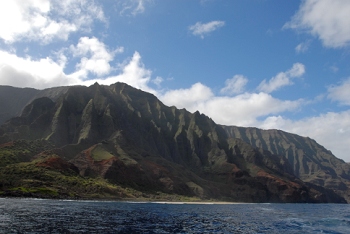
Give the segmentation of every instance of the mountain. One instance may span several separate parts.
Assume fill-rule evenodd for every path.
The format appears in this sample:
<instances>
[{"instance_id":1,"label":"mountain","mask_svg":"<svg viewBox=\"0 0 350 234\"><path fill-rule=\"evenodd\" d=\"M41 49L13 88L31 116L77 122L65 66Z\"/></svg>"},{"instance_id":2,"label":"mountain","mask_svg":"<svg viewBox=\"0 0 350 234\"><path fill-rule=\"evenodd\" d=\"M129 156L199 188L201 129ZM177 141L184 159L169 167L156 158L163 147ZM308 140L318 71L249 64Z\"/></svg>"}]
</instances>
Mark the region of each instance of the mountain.
<instances>
[{"instance_id":1,"label":"mountain","mask_svg":"<svg viewBox=\"0 0 350 234\"><path fill-rule=\"evenodd\" d=\"M198 112L192 113L185 110L166 106L153 95L121 83L105 86L96 83L89 87L78 86L54 88L22 95L31 100L25 107L18 104L16 110L23 109L21 114L6 121L0 128L0 187L3 195L23 196L58 197L149 199L212 199L230 201L257 202L346 202L349 171L347 164L336 158L328 151L310 139L283 132L273 135L273 131L255 130L265 136L260 138L248 133L251 129L223 126L218 125L208 117ZM331 182L339 183L332 187ZM327 164L321 160L329 160Z\"/></svg>"},{"instance_id":2,"label":"mountain","mask_svg":"<svg viewBox=\"0 0 350 234\"><path fill-rule=\"evenodd\" d=\"M0 124L4 123L4 122L12 117L20 115L23 107L27 104L28 104L28 100L33 98L33 97L40 91L35 89L29 88L23 88L25 89L10 87L12 86L0 86L0 108L1 106L0 115Z\"/></svg>"},{"instance_id":3,"label":"mountain","mask_svg":"<svg viewBox=\"0 0 350 234\"><path fill-rule=\"evenodd\" d=\"M336 191L343 196L349 201L350 187L350 165L346 163L342 160L337 158L329 151L315 141L307 137L303 137L279 130L263 130L256 128L247 128L232 126L222 126L225 130L229 137L242 139L242 140L256 148L260 148L281 156L288 161L292 168L292 173L300 179L306 182L318 185Z\"/></svg>"},{"instance_id":4,"label":"mountain","mask_svg":"<svg viewBox=\"0 0 350 234\"><path fill-rule=\"evenodd\" d=\"M60 87L52 88L41 90L30 88L19 88L8 86L0 86L0 125L12 117L18 116L22 113L23 108L33 100L40 97L48 97L54 100L68 89L68 87Z\"/></svg>"}]
</instances>

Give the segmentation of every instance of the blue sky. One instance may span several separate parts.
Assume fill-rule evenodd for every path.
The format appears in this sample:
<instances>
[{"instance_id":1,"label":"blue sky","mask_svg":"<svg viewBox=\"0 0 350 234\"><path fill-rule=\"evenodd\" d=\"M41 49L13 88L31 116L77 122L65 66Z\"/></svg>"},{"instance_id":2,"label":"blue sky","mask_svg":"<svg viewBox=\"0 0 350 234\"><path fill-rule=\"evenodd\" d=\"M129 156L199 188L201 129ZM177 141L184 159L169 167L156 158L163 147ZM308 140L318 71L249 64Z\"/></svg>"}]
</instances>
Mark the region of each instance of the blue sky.
<instances>
[{"instance_id":1,"label":"blue sky","mask_svg":"<svg viewBox=\"0 0 350 234\"><path fill-rule=\"evenodd\" d=\"M107 85L117 82L123 82L154 94L166 105L173 105L193 112L197 110L207 115L220 124L257 127L265 129L275 128L313 138L340 158L350 162L350 94L350 0L305 0L301 1L255 0L244 1L234 0L56 0L0 1L0 85L9 85L19 87L31 87L40 89L64 85L90 85L96 82Z\"/></svg>"}]
</instances>

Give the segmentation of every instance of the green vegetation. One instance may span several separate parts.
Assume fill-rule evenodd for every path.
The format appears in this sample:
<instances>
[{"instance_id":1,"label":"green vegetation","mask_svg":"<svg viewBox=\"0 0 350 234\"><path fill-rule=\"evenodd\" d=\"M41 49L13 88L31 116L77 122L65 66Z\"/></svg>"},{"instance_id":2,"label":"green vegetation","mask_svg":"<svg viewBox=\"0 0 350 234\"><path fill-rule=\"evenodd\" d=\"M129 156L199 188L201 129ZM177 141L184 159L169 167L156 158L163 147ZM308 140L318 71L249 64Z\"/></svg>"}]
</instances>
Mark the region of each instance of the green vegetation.
<instances>
[{"instance_id":1,"label":"green vegetation","mask_svg":"<svg viewBox=\"0 0 350 234\"><path fill-rule=\"evenodd\" d=\"M56 197L58 196L58 192L56 190L48 188L42 187L36 188L18 187L14 187L16 188L12 188L8 190L18 192L25 194L39 194L51 196Z\"/></svg>"},{"instance_id":2,"label":"green vegetation","mask_svg":"<svg viewBox=\"0 0 350 234\"><path fill-rule=\"evenodd\" d=\"M51 168L49 164L54 159L61 159L56 155L48 153L34 155L39 152L40 144L21 141L10 145L0 148L0 196L32 197L49 198L84 199L105 199L155 201L178 201L187 202L200 201L200 199L195 197L189 197L173 194L168 194L160 192L150 192L139 191L129 187L124 187L110 183L106 180L102 178L94 178L82 177L75 171L70 168L59 168L55 163ZM101 146L97 146L92 152L93 159L98 161L110 158L114 156Z\"/></svg>"},{"instance_id":3,"label":"green vegetation","mask_svg":"<svg viewBox=\"0 0 350 234\"><path fill-rule=\"evenodd\" d=\"M123 191L116 186L114 186L101 179L84 178L76 174L70 173L72 175L66 175L58 171L41 167L34 163L20 163L18 164L14 164L0 169L0 177L1 175L0 184L0 190L2 190L4 195L8 194L8 195L42 197L42 196L55 198L62 197L91 198L89 197L120 197L127 196L127 194L123 194Z\"/></svg>"},{"instance_id":4,"label":"green vegetation","mask_svg":"<svg viewBox=\"0 0 350 234\"><path fill-rule=\"evenodd\" d=\"M0 168L14 163L25 162L31 161L33 157L39 153L40 152L51 149L52 147L49 142L41 140L31 141L20 140L18 141L12 142L7 145L0 147Z\"/></svg>"},{"instance_id":5,"label":"green vegetation","mask_svg":"<svg viewBox=\"0 0 350 234\"><path fill-rule=\"evenodd\" d=\"M115 157L105 149L104 148L100 146L96 146L92 151L91 154L92 158L96 161L108 160L109 159L113 157Z\"/></svg>"}]
</instances>

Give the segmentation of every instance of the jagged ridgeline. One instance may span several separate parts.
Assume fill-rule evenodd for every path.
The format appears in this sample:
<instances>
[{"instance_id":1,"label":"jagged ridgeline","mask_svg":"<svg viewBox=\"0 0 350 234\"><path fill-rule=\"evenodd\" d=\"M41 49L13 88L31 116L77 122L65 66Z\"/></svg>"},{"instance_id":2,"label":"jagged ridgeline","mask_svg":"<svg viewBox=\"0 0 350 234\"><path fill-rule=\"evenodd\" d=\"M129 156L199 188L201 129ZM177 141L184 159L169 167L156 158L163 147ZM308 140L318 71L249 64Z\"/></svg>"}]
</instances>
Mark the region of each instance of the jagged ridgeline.
<instances>
[{"instance_id":1,"label":"jagged ridgeline","mask_svg":"<svg viewBox=\"0 0 350 234\"><path fill-rule=\"evenodd\" d=\"M166 106L153 95L134 88L123 83L118 83L108 86L96 84L89 87L78 86L53 88L45 90L23 89L8 87L0 87L0 113L3 123L0 129L0 196L26 196L60 198L147 199L170 200L189 200L208 199L249 202L349 202L349 166L311 139L275 130L221 126L199 112L191 113L185 110Z\"/></svg>"}]
</instances>

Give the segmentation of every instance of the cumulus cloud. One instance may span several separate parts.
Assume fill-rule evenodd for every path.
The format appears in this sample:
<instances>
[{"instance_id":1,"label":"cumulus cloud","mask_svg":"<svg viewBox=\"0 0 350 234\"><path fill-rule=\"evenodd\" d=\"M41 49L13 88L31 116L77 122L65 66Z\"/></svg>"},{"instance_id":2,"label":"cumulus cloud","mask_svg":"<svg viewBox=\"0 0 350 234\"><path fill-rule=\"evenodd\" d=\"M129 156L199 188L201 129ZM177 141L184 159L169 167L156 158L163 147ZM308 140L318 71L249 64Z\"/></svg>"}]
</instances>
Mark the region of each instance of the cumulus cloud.
<instances>
[{"instance_id":1,"label":"cumulus cloud","mask_svg":"<svg viewBox=\"0 0 350 234\"><path fill-rule=\"evenodd\" d=\"M0 51L0 84L5 85L24 87L34 87L39 89L49 87L55 86L66 85L72 83L77 83L78 81L74 79L69 78L64 74L63 69L64 65L64 61L57 62L50 58L49 57L36 60L30 57L22 58L10 53L4 51Z\"/></svg>"},{"instance_id":2,"label":"cumulus cloud","mask_svg":"<svg viewBox=\"0 0 350 234\"><path fill-rule=\"evenodd\" d=\"M161 100L166 104L170 106L174 105L175 106L179 108L185 108L193 112L197 110L199 105L213 97L214 95L210 88L206 86L199 82L194 84L189 88L187 89L180 89L167 91L165 94L160 96Z\"/></svg>"},{"instance_id":3,"label":"cumulus cloud","mask_svg":"<svg viewBox=\"0 0 350 234\"><path fill-rule=\"evenodd\" d=\"M122 53L124 48L120 47L114 50L109 50L104 43L95 38L82 37L76 45L69 48L71 50L63 49L57 52L51 57L36 59L29 56L23 57L17 56L16 54L0 50L0 84L18 87L31 87L40 89L57 86L76 85L90 85L96 82L107 85L118 82L123 82L138 88L155 94L157 92L149 86L152 72L143 65L139 52L135 52L131 58L126 60L116 68L110 65L110 62L114 60L115 53ZM64 72L66 65L70 62L66 55L68 50L75 57L81 58L76 66L76 70L69 74ZM162 78L158 76L153 82L160 85ZM119 74L115 74L118 70Z\"/></svg>"},{"instance_id":4,"label":"cumulus cloud","mask_svg":"<svg viewBox=\"0 0 350 234\"><path fill-rule=\"evenodd\" d=\"M319 38L323 42L324 46L334 48L343 47L349 45L350 39L350 1L346 0L304 0L302 3L298 11L289 22L284 25L284 28L288 28L305 31Z\"/></svg>"},{"instance_id":5,"label":"cumulus cloud","mask_svg":"<svg viewBox=\"0 0 350 234\"><path fill-rule=\"evenodd\" d=\"M335 85L328 88L328 98L332 100L332 101L336 101L343 105L350 105L350 97L349 93L350 89L350 78L348 78L340 83L339 85Z\"/></svg>"},{"instance_id":6,"label":"cumulus cloud","mask_svg":"<svg viewBox=\"0 0 350 234\"><path fill-rule=\"evenodd\" d=\"M242 75L235 75L234 77L225 81L225 87L220 90L220 93L229 95L238 94L243 92L246 84L247 84L248 80L247 78Z\"/></svg>"},{"instance_id":7,"label":"cumulus cloud","mask_svg":"<svg viewBox=\"0 0 350 234\"><path fill-rule=\"evenodd\" d=\"M212 32L224 26L226 22L222 21L210 21L212 22L205 23L197 22L196 24L189 26L189 30L191 31L193 35L198 36L199 36L202 38Z\"/></svg>"},{"instance_id":8,"label":"cumulus cloud","mask_svg":"<svg viewBox=\"0 0 350 234\"><path fill-rule=\"evenodd\" d=\"M302 105L302 100L290 101L285 101L274 98L270 95L262 92L258 93L246 93L231 97L226 96L224 97L216 96L210 88L200 83L196 83L187 89L170 90L164 94L160 94L159 97L166 105L173 105L179 108L185 108L192 112L199 110L201 112L209 116L218 123L229 125L253 126L257 123L257 119L271 114L275 114L287 111L293 111Z\"/></svg>"},{"instance_id":9,"label":"cumulus cloud","mask_svg":"<svg viewBox=\"0 0 350 234\"><path fill-rule=\"evenodd\" d=\"M291 69L285 72L281 72L279 73L268 81L264 80L259 84L258 89L259 90L268 93L270 93L284 86L291 85L294 83L290 80L293 78L299 77L303 75L305 72L305 67L303 64L299 63L295 63Z\"/></svg>"},{"instance_id":10,"label":"cumulus cloud","mask_svg":"<svg viewBox=\"0 0 350 234\"><path fill-rule=\"evenodd\" d=\"M4 40L7 43L12 43L23 39L47 43L55 39L67 40L71 33L81 30L89 30L90 27L93 21L97 19L103 21L105 20L104 14L102 8L93 1L83 0L71 1L73 0L28 0L24 1L20 0L12 0L10 1L0 1L0 38Z\"/></svg>"},{"instance_id":11,"label":"cumulus cloud","mask_svg":"<svg viewBox=\"0 0 350 234\"><path fill-rule=\"evenodd\" d=\"M216 97L211 99L204 103L201 103L198 107L200 111L205 113L212 118L218 123L227 125L250 126L257 126L257 119L265 117L269 115L274 114L281 113L287 111L294 111L302 105L302 100L291 101L287 100L281 100L277 99L266 93L261 92L259 93L246 93L232 97Z\"/></svg>"},{"instance_id":12,"label":"cumulus cloud","mask_svg":"<svg viewBox=\"0 0 350 234\"><path fill-rule=\"evenodd\" d=\"M126 83L136 88L138 88L156 95L157 91L150 87L149 85L151 81L151 77L152 73L151 70L147 69L143 63L142 64L141 55L137 52L135 52L130 60L123 64L121 73L117 75L113 76L108 76L105 78L99 78L86 80L81 82L80 84L89 86L96 82L100 83L98 84L109 85L118 82Z\"/></svg>"},{"instance_id":13,"label":"cumulus cloud","mask_svg":"<svg viewBox=\"0 0 350 234\"><path fill-rule=\"evenodd\" d=\"M77 64L77 71L71 76L75 76L78 78L84 79L88 78L88 73L90 72L100 76L104 75L109 74L112 68L109 63L114 59L115 54L119 52L123 52L123 47L120 47L113 51L109 51L105 44L94 37L90 38L86 37L81 37L79 43L75 46L71 45L70 49L75 57L81 57L80 63Z\"/></svg>"}]
</instances>

